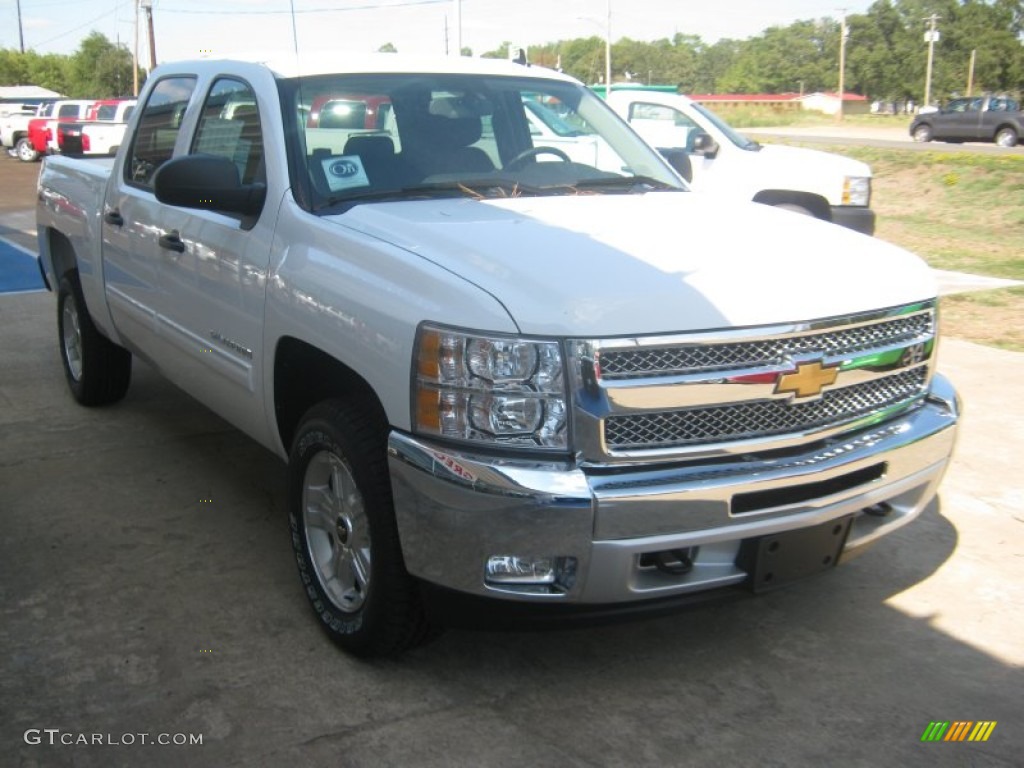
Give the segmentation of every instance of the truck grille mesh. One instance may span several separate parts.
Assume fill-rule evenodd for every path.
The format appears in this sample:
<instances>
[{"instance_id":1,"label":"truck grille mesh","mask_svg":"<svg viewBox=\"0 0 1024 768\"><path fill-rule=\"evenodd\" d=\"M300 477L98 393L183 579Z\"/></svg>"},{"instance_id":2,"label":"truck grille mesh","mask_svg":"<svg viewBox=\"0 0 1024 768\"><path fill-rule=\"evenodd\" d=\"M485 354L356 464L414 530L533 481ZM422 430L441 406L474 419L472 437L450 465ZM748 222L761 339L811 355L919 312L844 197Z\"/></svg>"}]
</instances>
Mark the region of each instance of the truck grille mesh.
<instances>
[{"instance_id":1,"label":"truck grille mesh","mask_svg":"<svg viewBox=\"0 0 1024 768\"><path fill-rule=\"evenodd\" d=\"M602 351L600 358L600 376L609 380L678 375L765 366L782 366L787 358L794 355L816 354L822 356L847 355L925 340L934 335L932 311L867 325L842 329L829 329L802 335L737 342L698 344Z\"/></svg>"},{"instance_id":2,"label":"truck grille mesh","mask_svg":"<svg viewBox=\"0 0 1024 768\"><path fill-rule=\"evenodd\" d=\"M609 450L615 451L679 447L771 436L806 431L827 426L837 426L881 412L892 407L908 404L925 393L928 373L926 366L920 366L885 378L825 392L821 398L804 403L792 404L779 400L755 401L719 406L609 417L605 421L605 441Z\"/></svg>"}]
</instances>

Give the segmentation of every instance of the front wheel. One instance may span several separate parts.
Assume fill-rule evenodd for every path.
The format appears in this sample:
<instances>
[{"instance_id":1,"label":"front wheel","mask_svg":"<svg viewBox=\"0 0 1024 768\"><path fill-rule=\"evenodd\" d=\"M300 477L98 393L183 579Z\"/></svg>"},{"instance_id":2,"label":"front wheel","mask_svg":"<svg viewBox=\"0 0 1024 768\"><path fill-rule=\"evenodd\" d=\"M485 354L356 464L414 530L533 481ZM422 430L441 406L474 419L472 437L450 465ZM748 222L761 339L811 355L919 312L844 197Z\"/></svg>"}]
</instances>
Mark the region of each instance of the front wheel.
<instances>
[{"instance_id":1,"label":"front wheel","mask_svg":"<svg viewBox=\"0 0 1024 768\"><path fill-rule=\"evenodd\" d=\"M33 162L39 158L39 154L35 149L30 140L26 137L22 137L17 142L15 146L15 150L18 158L24 162Z\"/></svg>"},{"instance_id":2,"label":"front wheel","mask_svg":"<svg viewBox=\"0 0 1024 768\"><path fill-rule=\"evenodd\" d=\"M1005 127L1007 128L1001 128L996 134L994 140L996 145L1003 147L1014 147L1018 142L1018 137L1016 132L1011 128Z\"/></svg>"},{"instance_id":3,"label":"front wheel","mask_svg":"<svg viewBox=\"0 0 1024 768\"><path fill-rule=\"evenodd\" d=\"M933 138L933 132L931 127L925 123L914 128L912 135L913 140L917 142L930 142Z\"/></svg>"},{"instance_id":4,"label":"front wheel","mask_svg":"<svg viewBox=\"0 0 1024 768\"><path fill-rule=\"evenodd\" d=\"M357 656L393 656L426 640L431 634L412 579L404 567L393 506L386 460L386 427L372 416L372 409L338 400L328 400L314 407L303 417L290 452L288 490L291 537L301 579L308 599L328 636L343 649Z\"/></svg>"},{"instance_id":5,"label":"front wheel","mask_svg":"<svg viewBox=\"0 0 1024 768\"><path fill-rule=\"evenodd\" d=\"M87 406L104 405L123 399L130 383L132 358L131 353L100 334L89 315L76 272L72 271L62 277L59 284L57 307L58 334L63 367L70 391L77 402Z\"/></svg>"}]
</instances>

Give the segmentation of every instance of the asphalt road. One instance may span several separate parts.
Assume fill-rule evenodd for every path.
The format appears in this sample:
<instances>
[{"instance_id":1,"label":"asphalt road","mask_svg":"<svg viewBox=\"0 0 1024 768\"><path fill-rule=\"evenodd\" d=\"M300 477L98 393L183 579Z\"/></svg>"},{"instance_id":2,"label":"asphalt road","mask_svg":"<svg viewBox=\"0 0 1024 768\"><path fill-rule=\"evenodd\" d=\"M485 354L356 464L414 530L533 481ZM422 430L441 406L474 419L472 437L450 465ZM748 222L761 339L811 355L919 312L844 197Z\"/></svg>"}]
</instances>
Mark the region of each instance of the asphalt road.
<instances>
[{"instance_id":1,"label":"asphalt road","mask_svg":"<svg viewBox=\"0 0 1024 768\"><path fill-rule=\"evenodd\" d=\"M58 356L52 294L0 295L0 631L0 766L153 766L473 766L1018 766L1024 749L1024 642L1024 488L1019 475L1024 462L1024 356L946 339L941 364L958 386L967 406L958 451L938 501L918 520L832 572L759 597L701 608L659 620L564 632L452 632L396 661L365 663L346 657L322 637L299 586L284 513L283 467L278 460L139 364L124 402L98 411L77 407L66 392ZM996 721L988 742L920 742L929 722ZM0 190L8 189L8 162L0 157ZM200 736L203 744L173 744Z\"/></svg>"}]
</instances>

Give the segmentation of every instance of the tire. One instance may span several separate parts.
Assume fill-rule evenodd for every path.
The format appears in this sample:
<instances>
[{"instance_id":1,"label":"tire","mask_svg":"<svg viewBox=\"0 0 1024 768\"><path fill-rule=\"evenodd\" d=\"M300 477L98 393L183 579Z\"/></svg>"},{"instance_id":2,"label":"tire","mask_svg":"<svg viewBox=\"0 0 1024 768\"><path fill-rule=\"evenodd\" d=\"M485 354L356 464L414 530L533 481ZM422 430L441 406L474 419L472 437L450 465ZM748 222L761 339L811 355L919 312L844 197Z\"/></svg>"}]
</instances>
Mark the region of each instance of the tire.
<instances>
[{"instance_id":1,"label":"tire","mask_svg":"<svg viewBox=\"0 0 1024 768\"><path fill-rule=\"evenodd\" d=\"M406 571L401 552L386 462L386 429L366 406L330 399L310 409L301 421L290 453L288 473L288 503L292 542L303 587L322 628L337 645L355 656L394 656L425 641L434 634L423 612L414 581Z\"/></svg>"},{"instance_id":2,"label":"tire","mask_svg":"<svg viewBox=\"0 0 1024 768\"><path fill-rule=\"evenodd\" d=\"M995 144L1002 147L1013 147L1017 145L1019 139L1013 128L1005 127L996 132L994 139Z\"/></svg>"},{"instance_id":3,"label":"tire","mask_svg":"<svg viewBox=\"0 0 1024 768\"><path fill-rule=\"evenodd\" d=\"M57 306L58 338L64 371L70 391L77 402L86 406L96 406L110 404L123 398L130 384L132 359L131 354L99 333L89 316L76 272L72 271L62 277L59 284Z\"/></svg>"},{"instance_id":4,"label":"tire","mask_svg":"<svg viewBox=\"0 0 1024 768\"><path fill-rule=\"evenodd\" d=\"M39 158L39 154L35 149L30 140L26 137L22 137L16 142L15 149L18 159L24 162L34 162Z\"/></svg>"},{"instance_id":5,"label":"tire","mask_svg":"<svg viewBox=\"0 0 1024 768\"><path fill-rule=\"evenodd\" d=\"M915 142L930 142L933 138L933 132L931 126L927 124L922 124L915 127L912 133L912 137Z\"/></svg>"}]
</instances>

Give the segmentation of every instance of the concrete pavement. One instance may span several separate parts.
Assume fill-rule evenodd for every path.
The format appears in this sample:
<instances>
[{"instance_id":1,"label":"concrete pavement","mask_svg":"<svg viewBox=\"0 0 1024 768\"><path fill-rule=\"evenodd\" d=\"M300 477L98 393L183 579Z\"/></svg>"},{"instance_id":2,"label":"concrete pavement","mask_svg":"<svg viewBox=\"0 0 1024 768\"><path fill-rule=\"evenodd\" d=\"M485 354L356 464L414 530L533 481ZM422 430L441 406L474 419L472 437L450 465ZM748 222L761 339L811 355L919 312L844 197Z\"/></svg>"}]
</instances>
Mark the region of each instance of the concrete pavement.
<instances>
[{"instance_id":1,"label":"concrete pavement","mask_svg":"<svg viewBox=\"0 0 1024 768\"><path fill-rule=\"evenodd\" d=\"M948 340L942 350L944 367L958 382L967 407L958 454L938 502L917 521L837 570L778 592L641 623L553 633L451 633L398 661L364 663L345 657L324 639L301 594L286 527L282 464L140 364L126 401L108 409L82 410L66 394L57 353L52 296L39 293L0 298L0 512L5 530L0 545L1 764L16 766L373 766L691 766L1012 766L1024 749L1021 707L1024 619L1021 481L1024 356ZM997 721L988 743L922 743L921 733L934 720ZM202 745L141 745L137 734L202 736ZM56 745L25 743L47 729L60 729ZM83 734L115 743L59 745Z\"/></svg>"}]
</instances>

